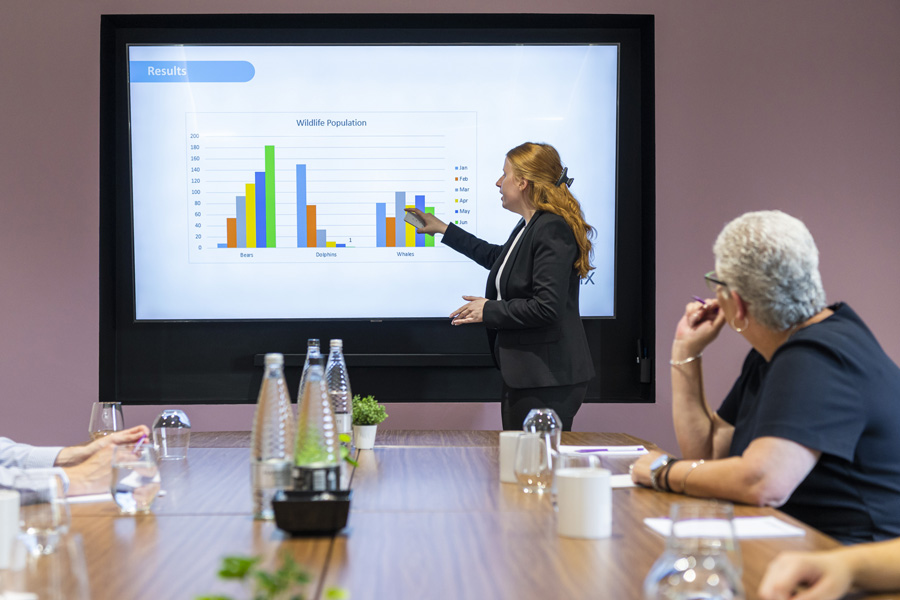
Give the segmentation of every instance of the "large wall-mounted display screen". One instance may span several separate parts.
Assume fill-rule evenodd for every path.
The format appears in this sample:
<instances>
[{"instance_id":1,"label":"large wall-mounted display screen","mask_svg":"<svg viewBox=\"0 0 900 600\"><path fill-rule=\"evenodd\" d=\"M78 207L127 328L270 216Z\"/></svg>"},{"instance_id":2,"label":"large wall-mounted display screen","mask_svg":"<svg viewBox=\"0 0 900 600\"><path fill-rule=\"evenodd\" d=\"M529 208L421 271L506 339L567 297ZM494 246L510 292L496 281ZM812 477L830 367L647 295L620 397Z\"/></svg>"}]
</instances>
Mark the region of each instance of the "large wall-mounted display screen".
<instances>
[{"instance_id":1,"label":"large wall-mounted display screen","mask_svg":"<svg viewBox=\"0 0 900 600\"><path fill-rule=\"evenodd\" d=\"M100 96L100 396L105 400L141 404L244 403L256 401L265 352L284 353L289 387L295 393L308 338L342 339L355 390L387 402L497 402L502 385L483 324L453 326L448 316L463 304L462 295L484 296L488 271L442 244L441 236L420 234L403 220L406 207L417 207L495 244L505 244L520 216L503 209L497 184L507 151L527 141L549 143L558 149L588 223L594 227L592 271L580 284L580 310L597 376L589 385L586 402L654 402L651 360L655 335L655 160L653 16L641 15L420 14L265 14L105 15L101 17Z\"/></svg>"},{"instance_id":2,"label":"large wall-mounted display screen","mask_svg":"<svg viewBox=\"0 0 900 600\"><path fill-rule=\"evenodd\" d=\"M408 318L444 317L460 304L461 294L481 295L486 274L481 267L403 221L405 207L414 205L491 242L503 244L519 217L501 208L496 183L507 150L527 140L554 144L576 182L572 188L596 234L591 278L581 290L582 317L614 317L617 131L619 44L555 44L539 45L128 45L129 117L134 255L135 314L137 320Z\"/></svg>"}]
</instances>

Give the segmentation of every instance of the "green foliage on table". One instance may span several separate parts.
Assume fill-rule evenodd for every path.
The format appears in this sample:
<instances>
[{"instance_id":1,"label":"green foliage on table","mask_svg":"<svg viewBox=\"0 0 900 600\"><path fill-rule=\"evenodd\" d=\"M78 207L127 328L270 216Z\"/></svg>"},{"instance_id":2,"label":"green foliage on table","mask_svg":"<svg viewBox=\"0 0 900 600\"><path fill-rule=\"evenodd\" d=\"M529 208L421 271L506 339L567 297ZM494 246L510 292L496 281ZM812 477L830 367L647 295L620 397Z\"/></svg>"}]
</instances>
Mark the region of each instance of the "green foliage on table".
<instances>
[{"instance_id":1,"label":"green foliage on table","mask_svg":"<svg viewBox=\"0 0 900 600\"><path fill-rule=\"evenodd\" d=\"M285 553L282 558L282 565L274 571L268 571L258 568L260 557L230 556L223 558L222 566L218 572L220 579L233 580L252 584L252 600L306 600L302 589L310 580L309 573L295 561L289 554ZM346 591L338 588L328 588L324 596L329 600L348 600L350 596ZM230 596L210 595L196 597L195 600L235 600Z\"/></svg>"},{"instance_id":2,"label":"green foliage on table","mask_svg":"<svg viewBox=\"0 0 900 600\"><path fill-rule=\"evenodd\" d=\"M354 467L358 467L358 462L352 458L349 447L351 443L351 437L347 434L343 433L339 435L339 441L344 443L340 447L339 452L340 450L341 459Z\"/></svg>"},{"instance_id":3,"label":"green foliage on table","mask_svg":"<svg viewBox=\"0 0 900 600\"><path fill-rule=\"evenodd\" d=\"M362 426L379 424L388 417L385 407L381 404L371 395L363 397L359 395L354 395L352 401L352 424Z\"/></svg>"}]
</instances>

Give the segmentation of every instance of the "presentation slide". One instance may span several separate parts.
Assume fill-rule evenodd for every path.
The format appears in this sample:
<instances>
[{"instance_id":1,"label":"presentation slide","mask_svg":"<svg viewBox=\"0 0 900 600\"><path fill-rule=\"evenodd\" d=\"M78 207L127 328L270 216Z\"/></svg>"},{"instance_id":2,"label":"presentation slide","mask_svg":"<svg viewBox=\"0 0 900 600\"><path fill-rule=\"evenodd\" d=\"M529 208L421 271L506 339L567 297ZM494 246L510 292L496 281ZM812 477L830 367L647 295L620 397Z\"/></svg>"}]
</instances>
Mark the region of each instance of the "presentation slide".
<instances>
[{"instance_id":1,"label":"presentation slide","mask_svg":"<svg viewBox=\"0 0 900 600\"><path fill-rule=\"evenodd\" d=\"M596 232L592 273L582 281L580 301L582 317L614 316L618 48L614 45L425 46L218 46L134 45L129 47L129 83L136 318L142 320L445 318L464 302L461 295L483 296L488 272L441 243L440 236L419 234L403 220L405 207L417 207L495 244L504 244L520 217L502 209L497 185L507 150L529 140L556 146L574 182L571 188Z\"/></svg>"}]
</instances>

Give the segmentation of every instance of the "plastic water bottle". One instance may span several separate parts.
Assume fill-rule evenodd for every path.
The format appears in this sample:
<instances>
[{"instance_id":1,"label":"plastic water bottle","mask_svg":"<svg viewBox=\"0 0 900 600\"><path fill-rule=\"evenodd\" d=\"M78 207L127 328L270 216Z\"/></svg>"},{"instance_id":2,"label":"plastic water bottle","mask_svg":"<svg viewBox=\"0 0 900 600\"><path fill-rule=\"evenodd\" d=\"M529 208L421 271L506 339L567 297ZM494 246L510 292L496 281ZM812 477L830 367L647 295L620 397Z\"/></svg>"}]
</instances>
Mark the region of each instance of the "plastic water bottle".
<instances>
[{"instance_id":1,"label":"plastic water bottle","mask_svg":"<svg viewBox=\"0 0 900 600\"><path fill-rule=\"evenodd\" d=\"M352 395L348 372L342 349L342 339L331 339L330 344L330 352L325 372L328 392L335 417L338 434L352 435L352 416L351 403Z\"/></svg>"},{"instance_id":2,"label":"plastic water bottle","mask_svg":"<svg viewBox=\"0 0 900 600\"><path fill-rule=\"evenodd\" d=\"M307 344L307 353L301 375L297 396L298 405L303 396L304 388L310 363L310 359L311 353L320 354L320 340L315 338L309 338Z\"/></svg>"},{"instance_id":3,"label":"plastic water bottle","mask_svg":"<svg viewBox=\"0 0 900 600\"><path fill-rule=\"evenodd\" d=\"M290 396L286 385L283 369L284 359L281 353L270 353L265 355L265 371L259 393L254 419L251 444L251 483L254 519L273 519L271 500L277 490L291 487L291 469L292 457L291 446L294 436L294 422Z\"/></svg>"},{"instance_id":4,"label":"plastic water bottle","mask_svg":"<svg viewBox=\"0 0 900 600\"><path fill-rule=\"evenodd\" d=\"M310 364L302 397L299 402L299 414L294 456L293 479L294 490L302 491L336 491L340 489L340 476L338 438L334 416L324 377L323 358L318 352L310 355Z\"/></svg>"}]
</instances>

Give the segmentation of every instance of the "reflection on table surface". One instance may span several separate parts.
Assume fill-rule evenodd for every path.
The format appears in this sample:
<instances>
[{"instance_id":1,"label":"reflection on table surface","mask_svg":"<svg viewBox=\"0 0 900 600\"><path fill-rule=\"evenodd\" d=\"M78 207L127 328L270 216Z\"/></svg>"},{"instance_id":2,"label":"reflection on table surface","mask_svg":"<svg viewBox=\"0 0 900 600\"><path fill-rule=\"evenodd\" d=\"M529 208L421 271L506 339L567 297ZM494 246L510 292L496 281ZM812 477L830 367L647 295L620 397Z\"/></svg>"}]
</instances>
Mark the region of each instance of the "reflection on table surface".
<instances>
[{"instance_id":1,"label":"reflection on table surface","mask_svg":"<svg viewBox=\"0 0 900 600\"><path fill-rule=\"evenodd\" d=\"M353 600L397 598L640 598L643 578L664 547L664 539L642 524L645 517L667 516L670 504L685 497L638 488L614 489L612 537L595 541L561 538L555 532L555 516L546 497L521 494L515 485L498 483L498 431L379 431L375 450L358 452L359 467L345 474L354 492L348 527L335 537L291 538L269 523L250 518L249 432L193 433L187 460L161 462L164 496L158 499L151 516L120 517L113 502L72 505L72 528L84 536L93 599L189 598L210 592L227 593L238 599L248 596L216 581L219 560L227 554L261 555L269 566L285 551L307 567L312 577L306 597L321 598L329 585L348 589ZM769 560L782 550L831 548L838 543L805 525L805 537L743 541L744 579L748 598L756 598L756 587ZM627 434L563 433L564 445L631 445L648 443ZM803 525L773 509L736 506L735 515L775 515L794 525ZM624 473L634 456L603 457L604 465L616 473Z\"/></svg>"}]
</instances>

